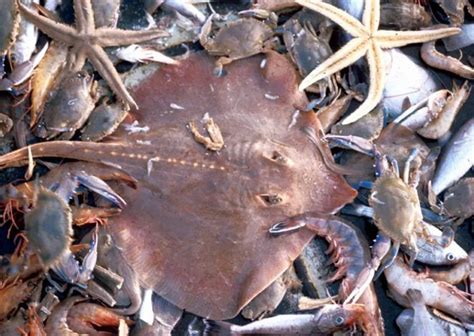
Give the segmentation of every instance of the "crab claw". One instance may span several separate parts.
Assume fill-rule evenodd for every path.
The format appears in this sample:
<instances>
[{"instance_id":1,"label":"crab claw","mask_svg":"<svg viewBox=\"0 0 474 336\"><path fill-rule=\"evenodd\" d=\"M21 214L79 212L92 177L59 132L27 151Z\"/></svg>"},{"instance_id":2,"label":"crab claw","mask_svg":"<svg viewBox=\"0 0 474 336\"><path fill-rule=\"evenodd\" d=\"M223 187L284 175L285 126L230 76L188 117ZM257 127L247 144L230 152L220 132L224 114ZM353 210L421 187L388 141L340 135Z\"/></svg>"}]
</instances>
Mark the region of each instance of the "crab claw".
<instances>
[{"instance_id":1,"label":"crab claw","mask_svg":"<svg viewBox=\"0 0 474 336\"><path fill-rule=\"evenodd\" d=\"M75 282L77 278L78 280L80 271L80 267L78 262L74 256L70 251L65 252L59 259L56 264L54 264L51 268L57 276L66 282L76 284L82 287L86 287L83 285Z\"/></svg>"},{"instance_id":2,"label":"crab claw","mask_svg":"<svg viewBox=\"0 0 474 336\"><path fill-rule=\"evenodd\" d=\"M78 182L85 187L95 192L121 208L122 208L126 205L126 201L119 195L113 190L101 179L95 176L87 174L86 172L82 171L81 173L76 175Z\"/></svg>"},{"instance_id":3,"label":"crab claw","mask_svg":"<svg viewBox=\"0 0 474 336\"><path fill-rule=\"evenodd\" d=\"M97 230L97 225L96 230L91 241L89 251L83 260L82 266L80 266L73 254L69 251L63 255L57 263L52 268L55 273L63 280L69 283L77 285L85 288L87 283L91 276L96 264L98 252L97 249L97 241L98 237Z\"/></svg>"},{"instance_id":4,"label":"crab claw","mask_svg":"<svg viewBox=\"0 0 474 336\"><path fill-rule=\"evenodd\" d=\"M98 256L97 244L98 238L98 227L97 225L90 244L90 249L86 256L84 257L78 278L78 282L82 283L86 283L91 277L91 275L96 265L97 260Z\"/></svg>"},{"instance_id":5,"label":"crab claw","mask_svg":"<svg viewBox=\"0 0 474 336\"><path fill-rule=\"evenodd\" d=\"M382 261L380 266L375 274L374 279L375 280L377 280L385 269L391 266L395 260L398 254L398 252L400 248L400 244L399 242L395 242L391 247L389 251L388 252L387 257ZM412 260L411 265L413 265L413 263L416 257L416 252L415 254L411 256L410 260Z\"/></svg>"},{"instance_id":6,"label":"crab claw","mask_svg":"<svg viewBox=\"0 0 474 336\"><path fill-rule=\"evenodd\" d=\"M288 221L284 221L275 224L269 229L269 233L276 236L283 234L295 232L306 226L306 223L301 221L294 221L293 225L288 225Z\"/></svg>"},{"instance_id":7,"label":"crab claw","mask_svg":"<svg viewBox=\"0 0 474 336\"><path fill-rule=\"evenodd\" d=\"M369 156L374 156L374 146L371 141L361 137L357 136L350 135L346 136L342 135L336 135L326 134L325 139L338 146L356 151Z\"/></svg>"}]
</instances>

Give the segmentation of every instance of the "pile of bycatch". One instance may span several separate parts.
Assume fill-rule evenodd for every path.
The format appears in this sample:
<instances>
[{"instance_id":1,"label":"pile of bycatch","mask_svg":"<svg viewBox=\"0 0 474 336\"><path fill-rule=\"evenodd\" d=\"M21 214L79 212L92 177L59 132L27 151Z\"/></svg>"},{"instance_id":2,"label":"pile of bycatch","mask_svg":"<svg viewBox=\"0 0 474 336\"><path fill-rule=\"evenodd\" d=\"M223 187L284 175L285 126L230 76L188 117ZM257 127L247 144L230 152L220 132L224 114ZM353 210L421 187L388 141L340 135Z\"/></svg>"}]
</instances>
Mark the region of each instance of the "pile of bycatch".
<instances>
[{"instance_id":1,"label":"pile of bycatch","mask_svg":"<svg viewBox=\"0 0 474 336\"><path fill-rule=\"evenodd\" d=\"M474 99L470 94L474 71L474 9L468 0L372 0L356 1L284 0L222 1L157 0L2 0L0 36L0 335L229 335L252 334L306 335L347 334L388 335L467 335L474 331L474 251L472 242L474 205Z\"/></svg>"}]
</instances>

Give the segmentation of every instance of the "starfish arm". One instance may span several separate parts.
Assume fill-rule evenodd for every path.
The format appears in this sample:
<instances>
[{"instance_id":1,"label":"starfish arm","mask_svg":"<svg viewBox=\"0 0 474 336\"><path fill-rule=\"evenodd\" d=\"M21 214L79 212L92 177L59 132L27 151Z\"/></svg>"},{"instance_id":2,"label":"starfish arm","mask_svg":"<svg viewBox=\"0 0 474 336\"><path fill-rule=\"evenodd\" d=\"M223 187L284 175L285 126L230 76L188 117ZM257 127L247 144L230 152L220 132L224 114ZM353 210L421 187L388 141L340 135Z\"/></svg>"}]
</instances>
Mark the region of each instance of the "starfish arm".
<instances>
[{"instance_id":1,"label":"starfish arm","mask_svg":"<svg viewBox=\"0 0 474 336\"><path fill-rule=\"evenodd\" d=\"M95 30L95 24L93 10L91 0L74 0L74 10L76 18L76 24L78 31L88 34L93 34Z\"/></svg>"},{"instance_id":2,"label":"starfish arm","mask_svg":"<svg viewBox=\"0 0 474 336\"><path fill-rule=\"evenodd\" d=\"M331 75L355 62L367 52L368 44L367 40L360 38L354 38L329 58L314 69L300 84L299 89L303 90L321 79Z\"/></svg>"},{"instance_id":3,"label":"starfish arm","mask_svg":"<svg viewBox=\"0 0 474 336\"><path fill-rule=\"evenodd\" d=\"M71 27L55 21L48 18L40 15L36 13L26 6L20 1L18 3L21 15L40 29L44 33L54 39L64 43L70 45L74 44L77 40L77 34L75 30Z\"/></svg>"},{"instance_id":4,"label":"starfish arm","mask_svg":"<svg viewBox=\"0 0 474 336\"><path fill-rule=\"evenodd\" d=\"M354 37L368 36L369 34L366 28L360 22L343 10L329 4L325 3L320 0L296 0L297 3L301 5L317 12L327 17L334 22L340 26L350 34Z\"/></svg>"},{"instance_id":5,"label":"starfish arm","mask_svg":"<svg viewBox=\"0 0 474 336\"><path fill-rule=\"evenodd\" d=\"M73 2L75 21L75 25L78 32L80 32L84 33L85 31L85 25L86 21L83 10L82 9L82 1L80 0L74 0Z\"/></svg>"},{"instance_id":6,"label":"starfish arm","mask_svg":"<svg viewBox=\"0 0 474 336\"><path fill-rule=\"evenodd\" d=\"M115 94L121 99L129 104L138 110L138 106L134 100L125 87L118 73L110 60L105 52L100 46L96 45L92 45L88 50L88 55L89 61L93 64L95 68L99 73L107 82Z\"/></svg>"},{"instance_id":7,"label":"starfish arm","mask_svg":"<svg viewBox=\"0 0 474 336\"><path fill-rule=\"evenodd\" d=\"M381 100L385 82L385 67L382 49L376 43L372 42L369 46L367 53L367 58L369 66L370 76L370 84L368 94L366 100L350 115L341 122L345 125L355 122L373 110Z\"/></svg>"},{"instance_id":8,"label":"starfish arm","mask_svg":"<svg viewBox=\"0 0 474 336\"><path fill-rule=\"evenodd\" d=\"M445 28L430 30L429 29L420 31L400 31L380 30L374 34L374 38L379 46L383 49L401 47L409 44L416 43L422 43L454 35L460 33L461 30L459 28L451 27L449 28Z\"/></svg>"},{"instance_id":9,"label":"starfish arm","mask_svg":"<svg viewBox=\"0 0 474 336\"><path fill-rule=\"evenodd\" d=\"M137 31L131 30L119 30L121 29L103 27L96 30L97 44L105 47L127 45L138 43L150 40L161 37L168 36L168 33L164 31L159 29L141 30Z\"/></svg>"},{"instance_id":10,"label":"starfish arm","mask_svg":"<svg viewBox=\"0 0 474 336\"><path fill-rule=\"evenodd\" d=\"M380 21L380 0L366 0L365 5L362 22L368 31L372 33L372 34L378 30Z\"/></svg>"},{"instance_id":11,"label":"starfish arm","mask_svg":"<svg viewBox=\"0 0 474 336\"><path fill-rule=\"evenodd\" d=\"M70 50L67 57L67 65L69 70L75 72L80 71L83 67L86 61L87 56L86 51L82 46L75 46L70 49Z\"/></svg>"}]
</instances>

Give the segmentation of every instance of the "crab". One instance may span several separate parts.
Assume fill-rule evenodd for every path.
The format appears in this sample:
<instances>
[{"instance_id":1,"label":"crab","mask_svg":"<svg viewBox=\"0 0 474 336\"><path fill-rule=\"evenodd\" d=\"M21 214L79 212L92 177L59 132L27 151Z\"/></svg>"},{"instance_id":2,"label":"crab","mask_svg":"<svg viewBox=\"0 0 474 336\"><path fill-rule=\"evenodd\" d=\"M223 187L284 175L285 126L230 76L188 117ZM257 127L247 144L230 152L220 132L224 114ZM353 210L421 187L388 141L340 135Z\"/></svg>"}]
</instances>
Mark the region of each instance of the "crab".
<instances>
[{"instance_id":1,"label":"crab","mask_svg":"<svg viewBox=\"0 0 474 336\"><path fill-rule=\"evenodd\" d=\"M372 259L361 273L352 292L346 299L345 303L356 302L357 300L374 278L377 279L383 271L391 265L397 256L401 245L405 247L405 251L410 257L410 264L414 264L418 251L417 240L419 236L431 243L435 243L423 221L423 217L416 187L419 180L419 171L422 161L418 156L419 152L418 148L413 148L407 158L405 163L402 176L400 176L397 160L382 154L373 143L363 138L355 137L331 136L330 139L337 140L348 145L352 148L356 148L360 151L375 157L376 179L372 186L369 198L369 203L373 210L373 220L379 231L372 249ZM449 240L444 232L441 242ZM414 168L411 172L411 166L414 162Z\"/></svg>"},{"instance_id":2,"label":"crab","mask_svg":"<svg viewBox=\"0 0 474 336\"><path fill-rule=\"evenodd\" d=\"M412 257L413 262L418 250L416 243L417 235L422 234L429 236L424 227L420 204L416 187L418 182L416 174L410 178L410 165L417 157L417 151L414 150L406 161L402 178L399 174L398 164L393 160L389 168L387 158L376 151L376 164L379 176L373 185L369 199L369 203L374 211L374 222L382 235L392 240L393 244L391 254L393 258L387 262L386 268L391 264L398 253L399 248L401 244L406 245L413 254Z\"/></svg>"},{"instance_id":3,"label":"crab","mask_svg":"<svg viewBox=\"0 0 474 336\"><path fill-rule=\"evenodd\" d=\"M60 133L62 139L69 139L74 135L75 131L83 126L95 106L96 98L96 83L91 76L84 72L66 72L60 80L60 84L45 105L45 109L42 118L43 121L37 126L37 133L43 137L50 138L57 137Z\"/></svg>"},{"instance_id":4,"label":"crab","mask_svg":"<svg viewBox=\"0 0 474 336\"><path fill-rule=\"evenodd\" d=\"M211 14L203 26L199 36L201 44L211 56L220 56L216 63L215 74L219 76L223 74L223 67L237 60L269 51L274 33L271 26L255 18L239 18L233 21L227 22L227 20L211 39L212 26L217 14Z\"/></svg>"},{"instance_id":5,"label":"crab","mask_svg":"<svg viewBox=\"0 0 474 336\"><path fill-rule=\"evenodd\" d=\"M118 102L110 104L106 101L104 101L92 111L85 126L81 130L81 140L86 141L98 141L114 132L127 115L129 110L128 106Z\"/></svg>"},{"instance_id":6,"label":"crab","mask_svg":"<svg viewBox=\"0 0 474 336\"><path fill-rule=\"evenodd\" d=\"M24 221L29 250L37 256L40 264L44 270L52 269L63 281L85 287L87 282L90 278L97 259L97 233L93 235L88 253L83 259L82 266L79 265L71 251L72 225L73 221L71 208L68 203L69 199L74 191L81 185L99 194L116 205L123 207L124 203L123 199L115 193L101 180L84 172L75 172L74 175L66 174L53 182L49 189L37 186L32 188L31 184L21 186L18 193L23 200L32 198L32 208L26 210ZM34 190L33 195L30 190Z\"/></svg>"},{"instance_id":7,"label":"crab","mask_svg":"<svg viewBox=\"0 0 474 336\"><path fill-rule=\"evenodd\" d=\"M335 140L339 143L358 150L375 158L376 179L371 188L369 203L373 210L373 220L379 231L377 243L390 245L390 241L394 242L390 252L391 258L384 263L384 267L388 267L396 256L401 245L405 245L411 256L411 262L415 260L418 249L416 242L419 235L423 235L427 239L431 241L430 236L424 224L417 188L422 160L419 156L419 147L413 147L404 164L402 177L399 172L398 161L387 154L383 154L379 151L378 146L367 140L356 136L326 136L331 140ZM396 156L406 152L407 148L400 148ZM384 257L385 252L376 258L380 260ZM414 163L414 167L410 166Z\"/></svg>"},{"instance_id":8,"label":"crab","mask_svg":"<svg viewBox=\"0 0 474 336\"><path fill-rule=\"evenodd\" d=\"M285 23L283 37L285 45L292 60L298 68L300 75L304 78L317 66L327 59L333 53L329 44L329 40L331 36L331 31L324 27L325 22L321 23L320 27L325 36L317 34L313 26L309 22L302 25L298 19L292 18ZM320 95L319 104L327 100L331 101L334 97L339 95L339 92L336 81L335 76L331 76L310 86L309 91ZM329 91L329 97L326 97L326 91Z\"/></svg>"},{"instance_id":9,"label":"crab","mask_svg":"<svg viewBox=\"0 0 474 336\"><path fill-rule=\"evenodd\" d=\"M228 66L228 75L221 77L213 76L214 59L202 52L192 54L178 66L166 65L159 68L151 64L131 72L130 76L141 74L133 93L140 103L140 109L131 111L141 128L136 133L119 127L112 140L106 142L50 141L29 146L33 157L57 157L81 160L58 166L47 175L71 172L78 165L89 174L102 179L128 203L119 216L112 217L107 229L127 262L137 274L141 283L175 305L197 315L219 320L231 318L286 270L315 234L306 229L288 236L272 237L267 231L273 224L310 211L313 215L334 213L357 195L340 174L327 167L333 160L326 143L315 137L311 140L303 129L313 129L313 134L320 134L321 126L314 113L296 112L293 106L305 106L308 101L304 93L298 90L298 76L293 67L283 55L272 52L236 61ZM198 142L188 126L190 122L200 121L207 112L221 133L224 144L218 151L206 149L205 144ZM21 165L28 157L28 148L23 148L0 157L0 168ZM121 182L121 174L135 181L135 189ZM183 96L183 88L194 88ZM268 93L278 99L266 99ZM181 106L178 111L170 106Z\"/></svg>"}]
</instances>

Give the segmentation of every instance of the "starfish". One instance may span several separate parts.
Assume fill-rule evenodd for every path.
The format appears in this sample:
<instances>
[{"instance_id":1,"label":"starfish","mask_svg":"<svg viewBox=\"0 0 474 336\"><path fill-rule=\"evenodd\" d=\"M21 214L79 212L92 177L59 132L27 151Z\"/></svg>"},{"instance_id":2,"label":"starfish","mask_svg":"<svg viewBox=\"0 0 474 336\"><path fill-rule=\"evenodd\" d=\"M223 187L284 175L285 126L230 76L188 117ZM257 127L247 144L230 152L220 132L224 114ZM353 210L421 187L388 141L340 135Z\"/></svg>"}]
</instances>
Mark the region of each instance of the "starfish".
<instances>
[{"instance_id":1,"label":"starfish","mask_svg":"<svg viewBox=\"0 0 474 336\"><path fill-rule=\"evenodd\" d=\"M336 7L318 0L296 0L296 2L325 16L336 23L349 33L353 38L333 55L314 69L301 83L299 89L303 90L319 80L337 72L352 64L365 55L369 66L369 88L366 100L350 115L342 121L343 125L353 123L371 111L381 100L385 83L385 66L383 56L383 49L401 47L409 44L426 42L453 35L458 34L461 29L453 27L419 31L405 31L379 30L380 12L380 0L366 0L363 16L362 23L344 11Z\"/></svg>"},{"instance_id":2,"label":"starfish","mask_svg":"<svg viewBox=\"0 0 474 336\"><path fill-rule=\"evenodd\" d=\"M142 42L167 35L163 30L154 29L143 31L123 30L115 28L101 27L96 29L91 0L73 0L76 22L75 28L56 21L47 17L39 15L18 1L20 12L24 17L35 25L43 32L53 39L71 47L67 64L69 70L76 71L81 70L87 58L92 63L94 67L107 82L116 95L125 102L138 109L138 106L125 87L118 73L103 48L104 47L127 45Z\"/></svg>"}]
</instances>

